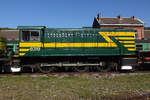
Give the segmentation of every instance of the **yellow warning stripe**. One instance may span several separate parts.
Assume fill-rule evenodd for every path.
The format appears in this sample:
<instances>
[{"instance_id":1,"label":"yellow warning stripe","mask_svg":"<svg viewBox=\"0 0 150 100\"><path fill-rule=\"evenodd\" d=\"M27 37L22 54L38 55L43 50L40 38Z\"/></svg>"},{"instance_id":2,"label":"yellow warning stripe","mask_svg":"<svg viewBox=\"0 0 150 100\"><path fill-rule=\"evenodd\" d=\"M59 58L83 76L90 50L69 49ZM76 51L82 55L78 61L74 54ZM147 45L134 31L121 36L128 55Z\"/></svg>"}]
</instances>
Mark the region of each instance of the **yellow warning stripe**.
<instances>
[{"instance_id":1,"label":"yellow warning stripe","mask_svg":"<svg viewBox=\"0 0 150 100\"><path fill-rule=\"evenodd\" d=\"M44 47L116 47L118 46L114 43L111 43L110 45L110 42L108 46L108 43L44 43Z\"/></svg>"},{"instance_id":2,"label":"yellow warning stripe","mask_svg":"<svg viewBox=\"0 0 150 100\"><path fill-rule=\"evenodd\" d=\"M29 51L31 49L19 49L19 51Z\"/></svg>"},{"instance_id":3,"label":"yellow warning stripe","mask_svg":"<svg viewBox=\"0 0 150 100\"><path fill-rule=\"evenodd\" d=\"M23 42L21 43L19 43L19 47L42 47L42 43L38 42L36 43L32 42L28 43L24 42L26 43Z\"/></svg>"},{"instance_id":4,"label":"yellow warning stripe","mask_svg":"<svg viewBox=\"0 0 150 100\"><path fill-rule=\"evenodd\" d=\"M103 35L103 37L108 43L111 42L109 43L113 43L115 42L111 40L108 34L110 33L100 32L99 33L102 37Z\"/></svg>"},{"instance_id":5,"label":"yellow warning stripe","mask_svg":"<svg viewBox=\"0 0 150 100\"><path fill-rule=\"evenodd\" d=\"M13 57L19 57L19 55L13 55Z\"/></svg>"},{"instance_id":6,"label":"yellow warning stripe","mask_svg":"<svg viewBox=\"0 0 150 100\"><path fill-rule=\"evenodd\" d=\"M135 45L124 45L124 47L135 47Z\"/></svg>"},{"instance_id":7,"label":"yellow warning stripe","mask_svg":"<svg viewBox=\"0 0 150 100\"><path fill-rule=\"evenodd\" d=\"M114 43L44 43L44 47L116 47L118 46ZM41 45L33 43L28 43L30 44L26 43L20 43L20 47L43 47L42 42ZM29 51L29 49L21 49L18 51Z\"/></svg>"},{"instance_id":8,"label":"yellow warning stripe","mask_svg":"<svg viewBox=\"0 0 150 100\"><path fill-rule=\"evenodd\" d=\"M98 33L106 34L108 36L135 36L135 32L100 32Z\"/></svg>"},{"instance_id":9,"label":"yellow warning stripe","mask_svg":"<svg viewBox=\"0 0 150 100\"><path fill-rule=\"evenodd\" d=\"M128 48L129 51L135 51L137 49L132 48Z\"/></svg>"},{"instance_id":10,"label":"yellow warning stripe","mask_svg":"<svg viewBox=\"0 0 150 100\"><path fill-rule=\"evenodd\" d=\"M135 41L118 41L121 43L135 43Z\"/></svg>"},{"instance_id":11,"label":"yellow warning stripe","mask_svg":"<svg viewBox=\"0 0 150 100\"><path fill-rule=\"evenodd\" d=\"M133 37L117 37L114 39L121 40L135 40L135 38Z\"/></svg>"},{"instance_id":12,"label":"yellow warning stripe","mask_svg":"<svg viewBox=\"0 0 150 100\"><path fill-rule=\"evenodd\" d=\"M24 56L26 54L24 53L19 53L20 56Z\"/></svg>"}]
</instances>

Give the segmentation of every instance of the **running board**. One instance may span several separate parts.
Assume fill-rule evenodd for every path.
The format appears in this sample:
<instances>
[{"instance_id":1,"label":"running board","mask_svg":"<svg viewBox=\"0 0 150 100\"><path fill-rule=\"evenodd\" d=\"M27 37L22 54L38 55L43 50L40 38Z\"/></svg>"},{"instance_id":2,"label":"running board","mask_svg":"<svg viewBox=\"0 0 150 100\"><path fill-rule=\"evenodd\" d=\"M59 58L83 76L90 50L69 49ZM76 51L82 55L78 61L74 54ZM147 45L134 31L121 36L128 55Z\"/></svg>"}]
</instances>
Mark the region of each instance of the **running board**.
<instances>
[{"instance_id":1,"label":"running board","mask_svg":"<svg viewBox=\"0 0 150 100\"><path fill-rule=\"evenodd\" d=\"M77 63L68 64L59 63L55 64L41 64L41 68L43 66L48 66L53 67L51 66L61 67L66 66L64 67L74 66L72 67L77 66L102 66L104 64L101 63L97 64L99 63L93 64L89 64L91 63L87 64Z\"/></svg>"}]
</instances>

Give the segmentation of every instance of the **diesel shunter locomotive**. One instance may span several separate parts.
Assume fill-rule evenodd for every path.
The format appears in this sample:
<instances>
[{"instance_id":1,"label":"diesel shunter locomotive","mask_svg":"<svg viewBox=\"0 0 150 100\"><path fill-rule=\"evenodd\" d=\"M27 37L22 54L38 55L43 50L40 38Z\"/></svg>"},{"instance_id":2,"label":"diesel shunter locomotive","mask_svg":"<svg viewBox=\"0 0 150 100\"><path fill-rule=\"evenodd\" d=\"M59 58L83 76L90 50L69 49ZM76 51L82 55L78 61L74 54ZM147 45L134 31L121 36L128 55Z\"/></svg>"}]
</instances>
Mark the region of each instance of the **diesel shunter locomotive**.
<instances>
[{"instance_id":1,"label":"diesel shunter locomotive","mask_svg":"<svg viewBox=\"0 0 150 100\"><path fill-rule=\"evenodd\" d=\"M5 37L4 39L1 35L0 37L0 72L2 72L2 66L4 63L6 59L5 60L6 56L6 42Z\"/></svg>"},{"instance_id":2,"label":"diesel shunter locomotive","mask_svg":"<svg viewBox=\"0 0 150 100\"><path fill-rule=\"evenodd\" d=\"M12 58L11 70L14 72L20 71L22 69L26 67L31 67L33 70L38 68L42 72L50 72L54 71L58 69L72 69L72 70L80 72L92 70L100 71L119 70L131 70L136 66L137 60L136 52L135 47L135 34L134 30L128 29L97 29L89 28L71 29L47 28L44 26L20 26L18 27L19 33L19 55L14 58Z\"/></svg>"}]
</instances>

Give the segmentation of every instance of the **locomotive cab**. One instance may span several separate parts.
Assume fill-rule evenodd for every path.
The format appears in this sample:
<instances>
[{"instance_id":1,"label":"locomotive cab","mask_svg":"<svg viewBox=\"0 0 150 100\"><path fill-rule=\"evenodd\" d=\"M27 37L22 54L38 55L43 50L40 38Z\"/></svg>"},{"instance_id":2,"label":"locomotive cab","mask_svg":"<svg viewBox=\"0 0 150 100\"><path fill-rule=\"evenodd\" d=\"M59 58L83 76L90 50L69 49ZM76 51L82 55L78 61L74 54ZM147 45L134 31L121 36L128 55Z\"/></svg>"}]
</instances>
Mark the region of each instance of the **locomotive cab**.
<instances>
[{"instance_id":1,"label":"locomotive cab","mask_svg":"<svg viewBox=\"0 0 150 100\"><path fill-rule=\"evenodd\" d=\"M19 28L18 26L20 36L19 39L20 37L19 41L20 39L19 44L19 55L22 56L27 56L25 55L32 56L39 56L40 53L41 55L41 49L43 48L43 44L44 28L46 27L42 26L26 27L21 28L23 27L21 25ZM27 52L27 51L31 51L32 52Z\"/></svg>"},{"instance_id":2,"label":"locomotive cab","mask_svg":"<svg viewBox=\"0 0 150 100\"><path fill-rule=\"evenodd\" d=\"M20 26L18 27L19 31L19 56L21 56L17 59L13 59L11 66L11 71L14 72L20 72L22 67L21 64L21 60L24 58L21 58L26 56L27 55L29 56L27 57L32 56L37 56L41 54L40 51L41 53L41 48L43 47L42 42L43 44L43 36L44 28L46 27L42 26L34 26L30 27L26 26ZM27 59L26 57L25 59ZM29 52L30 51L32 52Z\"/></svg>"}]
</instances>

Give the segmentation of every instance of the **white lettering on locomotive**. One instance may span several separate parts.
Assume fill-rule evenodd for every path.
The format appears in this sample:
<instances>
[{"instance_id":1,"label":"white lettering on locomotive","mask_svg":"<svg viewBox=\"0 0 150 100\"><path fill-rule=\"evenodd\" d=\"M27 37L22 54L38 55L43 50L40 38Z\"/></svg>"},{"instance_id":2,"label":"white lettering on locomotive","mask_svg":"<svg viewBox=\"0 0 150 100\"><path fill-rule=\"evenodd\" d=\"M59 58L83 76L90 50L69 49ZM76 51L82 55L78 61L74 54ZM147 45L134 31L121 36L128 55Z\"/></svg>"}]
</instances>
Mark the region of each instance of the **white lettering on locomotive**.
<instances>
[{"instance_id":1,"label":"white lettering on locomotive","mask_svg":"<svg viewBox=\"0 0 150 100\"><path fill-rule=\"evenodd\" d=\"M32 47L31 46L30 51L40 51L40 47Z\"/></svg>"}]
</instances>

